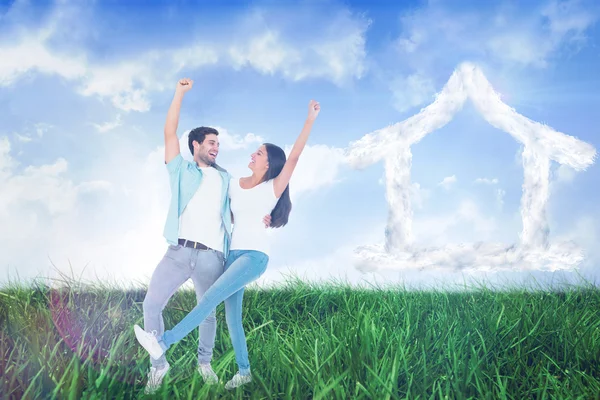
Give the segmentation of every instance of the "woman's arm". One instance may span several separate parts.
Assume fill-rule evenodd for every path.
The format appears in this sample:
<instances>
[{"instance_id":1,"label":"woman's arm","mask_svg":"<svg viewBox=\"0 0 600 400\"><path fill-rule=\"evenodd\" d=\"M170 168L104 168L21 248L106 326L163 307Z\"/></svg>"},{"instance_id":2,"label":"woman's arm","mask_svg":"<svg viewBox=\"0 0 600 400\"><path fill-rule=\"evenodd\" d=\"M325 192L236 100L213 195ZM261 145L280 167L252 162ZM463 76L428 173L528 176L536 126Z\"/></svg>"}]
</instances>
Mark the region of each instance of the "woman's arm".
<instances>
[{"instance_id":1,"label":"woman's arm","mask_svg":"<svg viewBox=\"0 0 600 400\"><path fill-rule=\"evenodd\" d=\"M296 166L310 134L314 122L320 110L320 104L312 99L309 104L309 108L308 115L303 128L297 139L281 172L274 180L274 191L276 198L280 197L289 183L293 172Z\"/></svg>"}]
</instances>

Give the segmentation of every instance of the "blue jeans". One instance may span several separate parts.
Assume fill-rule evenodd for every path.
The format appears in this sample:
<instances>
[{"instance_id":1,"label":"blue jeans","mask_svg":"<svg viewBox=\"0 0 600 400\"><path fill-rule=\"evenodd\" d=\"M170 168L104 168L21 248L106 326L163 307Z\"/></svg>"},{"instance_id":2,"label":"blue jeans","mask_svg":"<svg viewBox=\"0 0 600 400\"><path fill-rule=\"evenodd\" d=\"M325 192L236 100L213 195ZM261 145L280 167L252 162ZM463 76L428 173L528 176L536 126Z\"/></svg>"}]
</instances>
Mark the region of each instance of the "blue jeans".
<instances>
[{"instance_id":1,"label":"blue jeans","mask_svg":"<svg viewBox=\"0 0 600 400\"><path fill-rule=\"evenodd\" d=\"M242 306L243 294L245 286L259 278L266 270L269 258L265 253L251 250L231 250L226 261L223 273L204 294L194 309L172 329L164 332L158 339L160 345L165 351L172 345L178 342L193 330L203 321L217 305L224 301L225 305L227 324L239 369L241 374L248 374L250 370L246 340L242 323Z\"/></svg>"}]
</instances>

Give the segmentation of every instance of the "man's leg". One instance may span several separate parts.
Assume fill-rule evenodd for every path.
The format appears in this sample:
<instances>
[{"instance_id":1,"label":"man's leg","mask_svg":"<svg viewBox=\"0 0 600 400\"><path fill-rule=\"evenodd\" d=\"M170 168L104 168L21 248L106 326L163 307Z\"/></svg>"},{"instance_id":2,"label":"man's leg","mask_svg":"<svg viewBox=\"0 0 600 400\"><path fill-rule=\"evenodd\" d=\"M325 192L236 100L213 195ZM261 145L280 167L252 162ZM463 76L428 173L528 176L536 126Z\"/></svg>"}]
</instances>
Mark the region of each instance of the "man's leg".
<instances>
[{"instance_id":1,"label":"man's leg","mask_svg":"<svg viewBox=\"0 0 600 400\"><path fill-rule=\"evenodd\" d=\"M222 274L224 270L224 258L223 253L211 250L201 250L196 252L196 263L191 275L194 285L198 304L205 293L215 282ZM209 364L212 358L216 334L216 309L213 309L208 316L199 326L198 364Z\"/></svg>"},{"instance_id":2,"label":"man's leg","mask_svg":"<svg viewBox=\"0 0 600 400\"><path fill-rule=\"evenodd\" d=\"M189 264L191 249L179 246L169 246L166 253L154 271L143 303L144 319L144 330L148 332L156 331L158 336L162 335L164 331L164 321L162 316L162 312L169 300L178 288L190 278L191 271ZM159 369L163 368L167 362L164 354L157 361L151 357L152 366Z\"/></svg>"}]
</instances>

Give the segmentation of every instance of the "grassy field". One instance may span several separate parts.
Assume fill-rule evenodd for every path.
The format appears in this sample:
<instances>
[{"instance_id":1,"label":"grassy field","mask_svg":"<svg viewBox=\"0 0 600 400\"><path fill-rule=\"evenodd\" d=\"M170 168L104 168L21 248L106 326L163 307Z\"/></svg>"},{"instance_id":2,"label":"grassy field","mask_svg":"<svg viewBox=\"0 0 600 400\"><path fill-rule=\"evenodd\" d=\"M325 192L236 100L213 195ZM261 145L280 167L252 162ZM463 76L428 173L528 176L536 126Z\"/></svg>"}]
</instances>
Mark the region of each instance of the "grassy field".
<instances>
[{"instance_id":1,"label":"grassy field","mask_svg":"<svg viewBox=\"0 0 600 400\"><path fill-rule=\"evenodd\" d=\"M167 357L172 367L160 391L152 398L179 399L213 398L354 399L599 399L600 387L600 290L591 286L559 291L495 291L483 288L464 292L352 289L341 284L309 285L293 280L285 287L267 290L247 289L244 302L244 320L254 381L232 392L226 391L222 385L238 370L226 327L222 303L218 308L218 330L213 366L222 381L220 385L204 386L196 370L197 329L169 351ZM150 358L135 341L132 326L136 323L143 325L142 306L145 290L131 291L67 283L64 288L51 290L45 286L21 287L13 284L0 290L0 398L142 398ZM170 301L165 312L165 323L168 329L196 304L193 291L180 291Z\"/></svg>"}]
</instances>

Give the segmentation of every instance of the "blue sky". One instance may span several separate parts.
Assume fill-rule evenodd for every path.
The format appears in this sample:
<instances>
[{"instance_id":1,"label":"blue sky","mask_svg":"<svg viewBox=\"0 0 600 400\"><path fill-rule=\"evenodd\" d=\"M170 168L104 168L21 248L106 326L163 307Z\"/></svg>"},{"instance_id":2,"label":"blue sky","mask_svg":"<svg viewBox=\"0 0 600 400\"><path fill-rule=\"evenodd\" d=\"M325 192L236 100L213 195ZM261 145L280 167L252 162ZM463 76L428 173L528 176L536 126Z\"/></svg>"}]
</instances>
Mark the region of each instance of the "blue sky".
<instances>
[{"instance_id":1,"label":"blue sky","mask_svg":"<svg viewBox=\"0 0 600 400\"><path fill-rule=\"evenodd\" d=\"M382 162L357 172L345 164L343 154L348 145L368 133L406 119L432 103L457 66L466 60L477 64L505 102L525 116L599 148L600 60L600 8L594 1L485 2L485 6L467 1L374 2L303 1L299 2L177 2L130 3L110 2L0 2L0 241L0 282L17 273L24 279L58 270L93 279L146 283L166 247L162 232L169 193L162 158L162 128L177 79L190 76L196 83L184 101L178 134L200 125L217 126L222 133L219 163L237 176L246 174L249 156L263 140L290 147L303 124L309 99L319 100L322 109L291 185L293 209L288 226L274 234L274 248L269 268L260 283L282 282L282 273L295 273L309 280L340 278L352 281L428 282L441 276L446 282L464 279L457 273L385 271L363 275L352 266L351 252L356 246L383 241L387 212ZM523 178L519 144L507 134L488 125L468 102L450 123L413 146L412 181L417 187L413 197L415 237L423 245L487 240L515 243L522 226L519 211ZM552 237L569 237L589 251L580 273L593 280L600 256L594 245L600 240L599 171L596 164L579 173L554 163L548 214ZM531 274L496 273L485 278L530 280ZM537 272L536 279L550 279L557 274Z\"/></svg>"}]
</instances>

